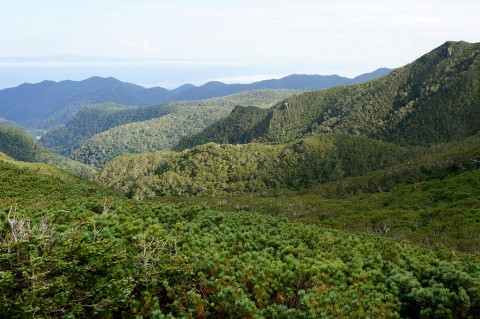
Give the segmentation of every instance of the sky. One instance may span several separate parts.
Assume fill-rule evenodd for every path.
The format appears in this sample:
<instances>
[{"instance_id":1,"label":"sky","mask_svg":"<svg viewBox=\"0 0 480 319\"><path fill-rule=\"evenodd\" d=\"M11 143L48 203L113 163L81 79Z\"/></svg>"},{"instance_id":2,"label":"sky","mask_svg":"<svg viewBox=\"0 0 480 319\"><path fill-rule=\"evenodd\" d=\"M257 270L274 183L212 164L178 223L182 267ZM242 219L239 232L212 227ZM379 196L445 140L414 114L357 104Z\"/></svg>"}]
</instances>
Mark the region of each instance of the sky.
<instances>
[{"instance_id":1,"label":"sky","mask_svg":"<svg viewBox=\"0 0 480 319\"><path fill-rule=\"evenodd\" d=\"M335 74L352 77L383 67L395 68L405 65L447 41L480 42L480 1L476 0L257 0L80 0L0 0L0 88L11 87L26 82L34 83L44 80L80 80L93 76L109 76L148 87L157 86L172 88L185 83L200 85L212 80L234 83L247 83L263 79L278 78L291 74Z\"/></svg>"}]
</instances>

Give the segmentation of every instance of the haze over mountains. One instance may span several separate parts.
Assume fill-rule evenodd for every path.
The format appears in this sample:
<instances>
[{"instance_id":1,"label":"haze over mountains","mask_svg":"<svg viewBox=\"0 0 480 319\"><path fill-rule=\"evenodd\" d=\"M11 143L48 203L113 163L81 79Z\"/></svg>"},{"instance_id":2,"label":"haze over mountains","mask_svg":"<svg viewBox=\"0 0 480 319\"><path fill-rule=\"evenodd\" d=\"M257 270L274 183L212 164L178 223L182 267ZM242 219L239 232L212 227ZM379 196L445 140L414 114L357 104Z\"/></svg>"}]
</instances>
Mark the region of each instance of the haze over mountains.
<instances>
[{"instance_id":1,"label":"haze over mountains","mask_svg":"<svg viewBox=\"0 0 480 319\"><path fill-rule=\"evenodd\" d=\"M254 89L276 88L310 90L330 88L337 85L357 83L381 76L390 73L390 69L383 68L370 73L361 75L352 79L333 75L328 76L316 75L293 75L277 80L269 80L246 84L227 84L220 82L210 82L198 87L188 84L183 85L173 90L168 90L160 87L148 88L110 78L93 77L82 81L63 81L59 82L45 81L35 84L23 84L18 87L0 90L0 118L4 118L18 123L29 129L47 129L61 124L65 124L85 105L97 103L110 102L127 105L148 105L170 101L203 99L222 96Z\"/></svg>"}]
</instances>

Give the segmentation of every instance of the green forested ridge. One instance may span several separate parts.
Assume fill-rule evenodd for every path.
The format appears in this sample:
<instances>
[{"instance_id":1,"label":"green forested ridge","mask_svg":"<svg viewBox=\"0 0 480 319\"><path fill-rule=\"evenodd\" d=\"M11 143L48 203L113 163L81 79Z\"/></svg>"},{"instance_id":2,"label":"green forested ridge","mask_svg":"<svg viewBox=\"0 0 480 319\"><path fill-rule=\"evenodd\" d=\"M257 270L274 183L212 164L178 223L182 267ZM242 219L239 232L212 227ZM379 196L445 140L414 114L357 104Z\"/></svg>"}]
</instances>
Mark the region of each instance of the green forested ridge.
<instances>
[{"instance_id":1,"label":"green forested ridge","mask_svg":"<svg viewBox=\"0 0 480 319\"><path fill-rule=\"evenodd\" d=\"M189 147L211 141L227 140L231 143L243 143L254 141L273 143L285 143L301 137L312 132L339 132L370 137L401 144L420 145L428 145L467 137L477 132L480 126L480 43L448 42L413 62L395 70L381 78L361 84L336 87L332 89L310 92L289 98L273 107L260 118L258 116L259 111L252 108L245 110L243 117L236 116L235 121L250 129L240 135L225 129L228 118L207 128L204 132L182 141L180 148Z\"/></svg>"},{"instance_id":2,"label":"green forested ridge","mask_svg":"<svg viewBox=\"0 0 480 319\"><path fill-rule=\"evenodd\" d=\"M65 156L69 155L76 149L94 135L124 124L148 120L160 117L190 108L209 107L216 106L230 109L239 104L248 105L253 105L263 107L269 107L278 101L297 93L303 92L296 90L268 89L270 90L255 90L206 100L170 102L165 104L139 107L124 106L112 103L107 103L88 106L77 113L70 122L65 125L49 131L46 135L41 138L40 142L49 149ZM224 116L226 111L217 107L218 113L212 114L212 119L217 119L219 115ZM126 131L125 135L133 134L135 133ZM200 111L200 115L205 115L203 111ZM94 149L98 146L93 145Z\"/></svg>"},{"instance_id":3,"label":"green forested ridge","mask_svg":"<svg viewBox=\"0 0 480 319\"><path fill-rule=\"evenodd\" d=\"M174 148L176 150L182 150L196 145L200 145L211 142L227 144L235 144L239 143L244 144L252 141L254 137L261 134L267 130L262 124L267 122L266 117L269 113L268 109L264 109L252 106L248 107L240 106L236 106L228 117L222 119L207 127L201 132L182 138Z\"/></svg>"},{"instance_id":4,"label":"green forested ridge","mask_svg":"<svg viewBox=\"0 0 480 319\"><path fill-rule=\"evenodd\" d=\"M337 85L361 82L384 75L391 71L390 69L382 68L373 72L360 75L352 79L333 75L324 76L320 75L293 75L282 78L262 81L246 84L227 84L219 82L209 82L198 87L190 84L183 85L173 90L169 90L160 87L146 88L131 83L123 82L111 77L107 78L95 77L80 81L43 81L35 84L25 83L16 87L0 90L0 117L19 123L29 130L44 131L68 123L77 112L87 105L108 102L130 105L149 105L177 101L206 99L253 90L272 89L289 89L304 90L323 89Z\"/></svg>"},{"instance_id":5,"label":"green forested ridge","mask_svg":"<svg viewBox=\"0 0 480 319\"><path fill-rule=\"evenodd\" d=\"M0 126L6 126L21 127L21 126L14 122L1 118L0 119Z\"/></svg>"},{"instance_id":6,"label":"green forested ridge","mask_svg":"<svg viewBox=\"0 0 480 319\"><path fill-rule=\"evenodd\" d=\"M86 178L91 178L95 171L91 168L85 165L50 152L37 143L37 141L27 133L19 128L8 126L0 126L0 151L19 161L30 162L36 162L47 163L76 175Z\"/></svg>"},{"instance_id":7,"label":"green forested ridge","mask_svg":"<svg viewBox=\"0 0 480 319\"><path fill-rule=\"evenodd\" d=\"M85 142L70 155L70 158L99 169L105 164L116 157L125 154L133 154L151 152L161 150L168 150L177 144L181 137L189 135L198 132L221 117L225 117L230 113L229 109L222 106L218 107L206 107L177 109L174 113L167 114L161 117L145 121L130 123L118 126L93 136Z\"/></svg>"},{"instance_id":8,"label":"green forested ridge","mask_svg":"<svg viewBox=\"0 0 480 319\"><path fill-rule=\"evenodd\" d=\"M88 106L79 111L67 125L56 128L50 131L40 139L40 143L52 151L66 156L81 145L86 139L98 133L109 129L116 126L135 121L140 121L156 117L160 117L173 111L172 107L161 105L162 106L140 107L125 106L112 103L105 103Z\"/></svg>"},{"instance_id":9,"label":"green forested ridge","mask_svg":"<svg viewBox=\"0 0 480 319\"><path fill-rule=\"evenodd\" d=\"M244 212L224 213L204 208L130 201L89 184L82 185L18 167L16 163L0 160L0 217L2 221L0 233L0 313L7 318L41 317L46 318L71 317L106 318L175 318L263 317L268 318L477 318L480 313L480 266L478 256L442 249L431 251L406 243L397 243L378 236L363 236L294 223L282 218ZM21 189L12 183L12 175L16 183L24 183Z\"/></svg>"},{"instance_id":10,"label":"green forested ridge","mask_svg":"<svg viewBox=\"0 0 480 319\"><path fill-rule=\"evenodd\" d=\"M242 145L234 145L210 143L180 152L159 152L146 154L122 156L109 163L95 176L96 180L109 187L113 187L135 198L147 198L162 195L178 194L203 195L216 195L228 193L255 192L271 188L284 188L297 189L339 179L348 176L356 176L400 162L413 156L415 150L366 138L350 136L345 134L319 134L284 145L265 145L253 143Z\"/></svg>"}]
</instances>

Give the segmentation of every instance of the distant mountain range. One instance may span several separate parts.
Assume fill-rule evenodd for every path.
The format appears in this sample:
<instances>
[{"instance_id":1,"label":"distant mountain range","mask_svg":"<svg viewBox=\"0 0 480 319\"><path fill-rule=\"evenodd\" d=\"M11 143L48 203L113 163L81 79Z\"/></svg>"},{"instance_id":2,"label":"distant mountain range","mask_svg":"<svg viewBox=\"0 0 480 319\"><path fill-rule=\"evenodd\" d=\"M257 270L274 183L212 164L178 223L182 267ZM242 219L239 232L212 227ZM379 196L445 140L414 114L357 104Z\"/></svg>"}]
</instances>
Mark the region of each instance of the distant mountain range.
<instances>
[{"instance_id":1,"label":"distant mountain range","mask_svg":"<svg viewBox=\"0 0 480 319\"><path fill-rule=\"evenodd\" d=\"M120 81L114 78L93 77L82 81L45 81L34 84L25 83L17 87L0 90L0 117L20 124L29 129L46 129L66 123L81 109L86 105L97 103L112 102L127 105L148 105L170 101L189 100L196 100L223 96L255 89L270 89L275 88L309 90L325 89L340 85L359 83L383 76L392 71L391 69L381 68L371 73L363 74L352 79L335 75L292 75L279 79L268 80L247 84L227 84L220 82L210 82L198 87L190 84L186 84L172 90L159 87L147 88L137 85Z\"/></svg>"},{"instance_id":2,"label":"distant mountain range","mask_svg":"<svg viewBox=\"0 0 480 319\"><path fill-rule=\"evenodd\" d=\"M137 153L148 150L168 149L177 144L179 138L199 131L216 120L227 116L236 105L248 105L270 107L278 102L304 91L281 89L264 89L262 90L252 90L225 96L202 100L174 101L156 105L132 107L111 103L94 104L82 108L66 125L54 128L41 137L39 142L50 150L65 156L70 156L75 149L82 147L81 154L90 154L81 161L90 164L95 157L97 162L103 162L107 153L114 149L128 149L128 153ZM105 132L115 127L114 139L111 133ZM95 137L90 142L85 140ZM89 146L82 146L85 141ZM106 134L96 135L104 131ZM107 148L103 147L106 142Z\"/></svg>"}]
</instances>

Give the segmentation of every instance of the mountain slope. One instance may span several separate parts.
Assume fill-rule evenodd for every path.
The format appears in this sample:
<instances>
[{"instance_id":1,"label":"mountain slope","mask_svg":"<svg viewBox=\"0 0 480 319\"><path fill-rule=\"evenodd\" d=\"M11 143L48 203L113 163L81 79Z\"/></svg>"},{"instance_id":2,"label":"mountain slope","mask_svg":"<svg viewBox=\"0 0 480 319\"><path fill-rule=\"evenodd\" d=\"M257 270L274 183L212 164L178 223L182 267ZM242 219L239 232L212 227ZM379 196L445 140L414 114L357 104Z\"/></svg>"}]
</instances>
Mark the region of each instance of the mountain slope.
<instances>
[{"instance_id":1,"label":"mountain slope","mask_svg":"<svg viewBox=\"0 0 480 319\"><path fill-rule=\"evenodd\" d=\"M197 133L220 118L225 117L230 113L228 108L222 106L212 107L184 108L179 108L173 112L160 117L149 120L124 124L94 135L87 140L70 154L70 158L98 169L114 158L124 154L134 154L158 151L172 149L182 137Z\"/></svg>"},{"instance_id":2,"label":"mountain slope","mask_svg":"<svg viewBox=\"0 0 480 319\"><path fill-rule=\"evenodd\" d=\"M67 158L62 157L56 154L50 152L38 144L36 140L24 131L14 127L6 126L0 126L0 152L2 152L16 160L26 162L45 163L54 166L81 177L86 178L91 178L95 171L91 168L85 165Z\"/></svg>"},{"instance_id":3,"label":"mountain slope","mask_svg":"<svg viewBox=\"0 0 480 319\"><path fill-rule=\"evenodd\" d=\"M58 82L46 81L35 84L24 84L14 88L0 90L0 117L19 123L30 129L47 129L58 125L67 123L76 113L86 105L91 104L109 102L130 105L146 105L162 103L170 101L203 99L222 96L254 89L282 88L287 89L317 89L331 87L336 85L352 83L355 79L344 78L337 76L321 76L297 75L293 82L290 76L283 79L258 82L250 84L235 84L229 85L219 82L211 82L199 87L191 85L184 85L171 91L163 88L146 88L129 83L122 82L113 78L105 78L95 77L80 81L64 81ZM379 76L386 72L375 72L366 77Z\"/></svg>"},{"instance_id":4,"label":"mountain slope","mask_svg":"<svg viewBox=\"0 0 480 319\"><path fill-rule=\"evenodd\" d=\"M127 195L138 199L155 197L165 203L177 202L204 205L220 210L237 212L245 210L283 216L295 221L358 232L375 233L436 248L440 244L452 249L476 253L480 252L480 187L480 136L425 148L420 147L408 148L355 136L329 133L312 136L284 145L264 145L253 143L242 145L220 145L212 143L192 148L179 153L165 152L121 156L104 166L94 178L103 185L117 189Z\"/></svg>"},{"instance_id":5,"label":"mountain slope","mask_svg":"<svg viewBox=\"0 0 480 319\"><path fill-rule=\"evenodd\" d=\"M139 105L148 103L140 97L136 95L142 87L127 83L124 83L112 78L104 78L94 77L83 81L64 81L60 82L46 81L36 84L24 84L14 88L5 89L0 91L0 116L12 121L32 127L39 128L44 128L59 122L49 122L48 118L57 114L62 118L70 116L80 109L83 105L102 102L116 101L117 97L126 103L125 96L121 96L118 92L113 93L112 90L121 90L129 92L128 102Z\"/></svg>"},{"instance_id":6,"label":"mountain slope","mask_svg":"<svg viewBox=\"0 0 480 319\"><path fill-rule=\"evenodd\" d=\"M196 132L219 118L227 116L232 107L239 104L269 107L277 102L295 94L303 92L297 90L269 89L267 90L253 90L221 97L195 101L177 101L158 105L139 107L130 107L110 103L88 106L77 113L67 125L51 130L40 139L40 143L52 151L68 156L94 135L124 124L144 121L165 116L169 114L189 112L190 121L194 121L194 114L198 113L199 122L192 126L193 131L176 124L177 133L170 131L175 136L184 136L188 130L188 134ZM160 150L167 146L155 148L156 142L152 142L150 146L146 139L148 135L161 137L163 128L152 124L156 121L143 125L124 127L119 143L126 140L141 139L145 142L135 144L144 146L135 151L135 145L125 145L134 153L138 153L142 150ZM99 145L103 150L104 146L95 144L102 144L101 138L97 136L95 140L89 141L89 146L84 146L81 154L95 154L98 158L103 156L96 151ZM115 154L125 146L111 145L112 148L116 148ZM168 141L168 149L179 141L175 137L175 142ZM174 123L165 123L165 119L160 122L170 125ZM138 135L137 128L141 130L142 134ZM92 161L86 160L91 163L98 161ZM120 133L119 129L115 130Z\"/></svg>"},{"instance_id":7,"label":"mountain slope","mask_svg":"<svg viewBox=\"0 0 480 319\"><path fill-rule=\"evenodd\" d=\"M301 95L292 97L273 107L261 117L248 114L261 112L253 109L242 111L242 118L232 114L236 122L244 122L243 126L251 128L241 134L234 132L229 133L226 124L228 119L213 125L197 135L183 140L178 147L183 148L211 141L220 142L227 140L231 143L242 143L253 141L280 143L291 141L314 132L339 132L370 137L403 144L425 145L463 138L476 133L480 127L480 44L472 44L464 42L448 42L419 59L380 78L366 83L332 88L327 90L308 92Z\"/></svg>"},{"instance_id":8,"label":"mountain slope","mask_svg":"<svg viewBox=\"0 0 480 319\"><path fill-rule=\"evenodd\" d=\"M157 199L166 202L187 203L212 207L218 210L238 212L242 210L284 216L293 221L358 232L374 233L431 247L437 247L441 244L452 249L476 253L480 253L480 136L476 135L465 140L436 145L428 148L410 148L408 160L359 176L341 177L332 183L325 179L319 184L296 191L289 189L263 189L259 191L223 195L218 191L212 196L181 196L177 194ZM362 164L366 153L375 158L374 152L368 151L368 147L378 147L380 144L358 144L358 138L352 138L358 149L337 143L338 148L344 150L339 160L335 162L332 153L318 151L317 155L307 159L312 167L317 167L320 174L328 171L347 172L348 159L354 164ZM290 180L305 178L313 181L316 175L309 173L309 166L303 166ZM212 164L207 161L209 155L204 155L205 161L193 167L199 171L209 171ZM241 166L235 164L235 160L228 159L228 163L232 163L231 171L242 170ZM181 191L180 184L176 184L178 192L190 191L187 185ZM169 177L159 170L154 178ZM292 170L286 164L284 171L286 177ZM142 179L138 178L133 187L140 187ZM191 160L187 157L184 165L191 164ZM160 181L149 185L166 185ZM218 172L222 172L222 168L214 167ZM321 166L323 161L331 164ZM256 169L263 171L265 166ZM271 170L267 176L274 175ZM262 175L256 171L252 174Z\"/></svg>"},{"instance_id":9,"label":"mountain slope","mask_svg":"<svg viewBox=\"0 0 480 319\"><path fill-rule=\"evenodd\" d=\"M167 105L157 105L145 107L134 107L110 103L89 105L78 112L67 125L58 127L51 130L40 139L40 143L52 151L67 156L75 149L79 147L87 138L116 126L132 122L145 120L163 116L175 110L175 107Z\"/></svg>"},{"instance_id":10,"label":"mountain slope","mask_svg":"<svg viewBox=\"0 0 480 319\"><path fill-rule=\"evenodd\" d=\"M322 134L309 137L284 145L265 145L253 143L242 145L221 145L210 143L180 152L167 151L137 155L127 155L116 158L101 169L94 179L108 187L112 187L136 198L142 198L176 194L201 195L223 195L231 193L258 192L268 189L298 189L339 179L348 176L356 176L406 160L416 153L411 149L402 147L361 137L356 137L343 134Z\"/></svg>"}]
</instances>

